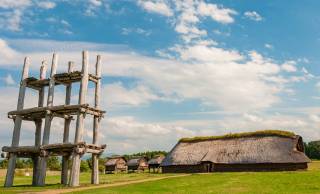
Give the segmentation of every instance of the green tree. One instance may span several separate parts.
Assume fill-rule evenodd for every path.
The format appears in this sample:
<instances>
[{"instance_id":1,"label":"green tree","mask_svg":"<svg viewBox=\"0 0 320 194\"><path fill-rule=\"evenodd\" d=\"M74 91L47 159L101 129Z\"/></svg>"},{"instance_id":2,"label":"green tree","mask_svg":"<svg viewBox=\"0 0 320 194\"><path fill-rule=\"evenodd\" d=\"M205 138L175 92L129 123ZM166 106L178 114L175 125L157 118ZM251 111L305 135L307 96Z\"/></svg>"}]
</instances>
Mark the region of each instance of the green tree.
<instances>
[{"instance_id":1,"label":"green tree","mask_svg":"<svg viewBox=\"0 0 320 194\"><path fill-rule=\"evenodd\" d=\"M320 141L312 141L308 143L303 144L305 145L305 152L307 156L311 159L320 159Z\"/></svg>"},{"instance_id":2,"label":"green tree","mask_svg":"<svg viewBox=\"0 0 320 194\"><path fill-rule=\"evenodd\" d=\"M49 157L47 161L47 168L51 170L55 170L56 171L61 170L61 163L58 157L56 156L51 156L53 157Z\"/></svg>"},{"instance_id":3,"label":"green tree","mask_svg":"<svg viewBox=\"0 0 320 194\"><path fill-rule=\"evenodd\" d=\"M87 160L81 160L80 167L80 171L83 172L88 172L90 169L89 165Z\"/></svg>"},{"instance_id":4,"label":"green tree","mask_svg":"<svg viewBox=\"0 0 320 194\"><path fill-rule=\"evenodd\" d=\"M167 152L165 151L145 151L147 152L142 152L126 155L124 155L125 159L128 160L132 158L139 157L147 157L147 159L150 159L156 156L157 155L162 155L166 156L167 154Z\"/></svg>"},{"instance_id":5,"label":"green tree","mask_svg":"<svg viewBox=\"0 0 320 194\"><path fill-rule=\"evenodd\" d=\"M16 168L21 169L28 168L32 168L32 160L30 159L22 159L18 158L16 161Z\"/></svg>"},{"instance_id":6,"label":"green tree","mask_svg":"<svg viewBox=\"0 0 320 194\"><path fill-rule=\"evenodd\" d=\"M105 164L106 159L102 158L99 158L99 167L98 168L100 172L103 172L105 168L104 164ZM92 158L91 157L87 159L86 162L87 162L90 169L91 171L92 169Z\"/></svg>"},{"instance_id":7,"label":"green tree","mask_svg":"<svg viewBox=\"0 0 320 194\"><path fill-rule=\"evenodd\" d=\"M2 169L6 169L8 164L8 159L4 159L0 161L0 168Z\"/></svg>"}]
</instances>

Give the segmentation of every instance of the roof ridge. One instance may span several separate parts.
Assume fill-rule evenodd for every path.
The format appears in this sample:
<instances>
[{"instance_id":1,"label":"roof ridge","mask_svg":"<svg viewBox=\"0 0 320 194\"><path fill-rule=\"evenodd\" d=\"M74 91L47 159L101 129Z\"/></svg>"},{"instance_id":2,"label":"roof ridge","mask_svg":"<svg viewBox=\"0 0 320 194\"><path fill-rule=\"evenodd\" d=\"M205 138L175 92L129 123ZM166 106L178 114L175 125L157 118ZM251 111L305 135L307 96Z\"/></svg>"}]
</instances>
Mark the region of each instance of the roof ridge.
<instances>
[{"instance_id":1,"label":"roof ridge","mask_svg":"<svg viewBox=\"0 0 320 194\"><path fill-rule=\"evenodd\" d=\"M240 138L249 137L258 137L275 136L282 137L293 138L296 136L295 133L291 132L292 131L276 130L259 130L261 131L250 132L234 133L230 133L225 135L217 136L198 136L190 138L182 138L178 141L181 142L192 142L207 141L211 140L228 139Z\"/></svg>"}]
</instances>

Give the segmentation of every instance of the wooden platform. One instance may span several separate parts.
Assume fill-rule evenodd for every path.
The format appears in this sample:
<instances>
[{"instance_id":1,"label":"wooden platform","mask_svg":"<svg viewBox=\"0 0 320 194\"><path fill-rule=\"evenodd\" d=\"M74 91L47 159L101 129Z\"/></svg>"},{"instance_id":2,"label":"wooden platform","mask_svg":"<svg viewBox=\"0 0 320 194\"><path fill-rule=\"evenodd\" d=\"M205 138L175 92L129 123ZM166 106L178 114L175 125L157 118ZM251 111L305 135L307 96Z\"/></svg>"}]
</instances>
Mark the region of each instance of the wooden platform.
<instances>
[{"instance_id":1,"label":"wooden platform","mask_svg":"<svg viewBox=\"0 0 320 194\"><path fill-rule=\"evenodd\" d=\"M21 116L23 120L34 120L38 119L45 118L46 114L53 114L53 116L64 118L72 118L72 115L77 115L79 112L88 114L100 117L103 117L104 111L91 107L87 104L83 104L79 105L63 105L48 107L40 107L30 108L8 112L8 117L14 119L17 115Z\"/></svg>"},{"instance_id":2,"label":"wooden platform","mask_svg":"<svg viewBox=\"0 0 320 194\"><path fill-rule=\"evenodd\" d=\"M39 155L43 157L48 156L64 156L69 155L73 152L75 152L78 154L82 154L80 155L87 153L100 154L105 150L106 146L107 145L98 145L88 144L84 142L81 142L76 144L70 143L65 143L51 144L39 146L24 146L12 147L6 146L2 147L2 151L4 152L17 154L18 157L25 157L29 158L30 157L39 156Z\"/></svg>"},{"instance_id":3,"label":"wooden platform","mask_svg":"<svg viewBox=\"0 0 320 194\"><path fill-rule=\"evenodd\" d=\"M82 73L79 71L73 71L75 72L67 73L62 73L56 74L54 75L55 85L67 85L76 82L80 82L82 77ZM49 86L50 79L44 79L40 80L34 77L30 77L26 79L27 85L27 87L39 90L43 87ZM101 78L96 76L92 74L88 74L89 76L89 81L91 81L95 83Z\"/></svg>"}]
</instances>

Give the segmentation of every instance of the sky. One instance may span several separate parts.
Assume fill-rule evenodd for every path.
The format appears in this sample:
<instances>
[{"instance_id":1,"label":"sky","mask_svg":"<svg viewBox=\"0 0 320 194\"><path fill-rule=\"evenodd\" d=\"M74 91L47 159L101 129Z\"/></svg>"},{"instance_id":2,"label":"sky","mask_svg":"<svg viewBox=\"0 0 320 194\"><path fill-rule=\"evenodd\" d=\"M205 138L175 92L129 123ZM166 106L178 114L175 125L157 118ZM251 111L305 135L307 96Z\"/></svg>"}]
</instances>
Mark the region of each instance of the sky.
<instances>
[{"instance_id":1,"label":"sky","mask_svg":"<svg viewBox=\"0 0 320 194\"><path fill-rule=\"evenodd\" d=\"M50 68L53 51L58 54L58 72L66 72L68 61L74 61L78 71L81 67L81 51L88 50L90 57L90 72L94 72L96 54L102 55L102 108L108 112L101 122L101 131L100 143L107 144L107 153L123 154L151 150L170 150L181 137L217 135L229 133L273 129L289 130L301 135L305 141L320 140L320 69L320 17L318 13L319 1L313 0L303 2L296 0L270 1L248 0L244 1L230 0L111 0L40 1L34 0L0 0L0 146L10 145L14 123L7 117L7 112L16 109L20 78L24 57L30 57L31 64L30 75L38 78L41 62L45 60ZM21 131L21 145L33 145L35 128L33 122L24 122ZM50 143L62 142L63 132L63 119L53 119ZM26 97L25 108L37 105L37 93L29 89ZM57 86L55 92L54 105L63 104L65 96L63 86ZM85 141L92 141L92 118L87 116ZM74 85L72 97L72 102L77 104L79 85ZM88 102L92 104L93 84L89 85ZM72 142L74 137L74 122L70 137Z\"/></svg>"}]
</instances>

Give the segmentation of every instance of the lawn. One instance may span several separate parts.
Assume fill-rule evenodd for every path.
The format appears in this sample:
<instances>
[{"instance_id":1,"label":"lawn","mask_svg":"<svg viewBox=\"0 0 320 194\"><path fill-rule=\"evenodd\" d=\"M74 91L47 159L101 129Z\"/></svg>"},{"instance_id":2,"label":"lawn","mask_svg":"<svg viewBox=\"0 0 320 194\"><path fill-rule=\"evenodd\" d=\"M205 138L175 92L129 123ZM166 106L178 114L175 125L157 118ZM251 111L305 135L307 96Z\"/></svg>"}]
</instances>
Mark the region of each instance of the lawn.
<instances>
[{"instance_id":1,"label":"lawn","mask_svg":"<svg viewBox=\"0 0 320 194\"><path fill-rule=\"evenodd\" d=\"M320 161L315 161L309 165L309 171L285 172L263 172L221 173L199 174L193 174L189 176L171 178L141 183L110 187L108 188L97 188L88 190L73 192L76 193L107 193L105 194L126 193L134 194L137 193L298 193L320 193ZM31 183L31 177L19 176L15 176L15 186L11 188L0 188L0 193L17 193L31 191L40 191L52 189L62 189L66 188L59 184L60 177L56 172L46 177L48 186L44 187L37 187L25 186ZM130 173L132 174L116 174L100 175L101 182L109 185L113 183L125 182L137 180L142 180L151 178L168 176L168 174ZM90 173L81 173L81 187L85 187L89 185L90 179ZM4 176L0 176L0 184L3 184Z\"/></svg>"},{"instance_id":2,"label":"lawn","mask_svg":"<svg viewBox=\"0 0 320 194\"><path fill-rule=\"evenodd\" d=\"M243 172L239 173L222 173L200 174L194 174L190 176L166 179L162 180L142 183L108 188L95 189L94 193L102 193L109 194L120 193L128 193L132 194L139 193L204 193L248 193L252 194L257 193L294 193L298 194L305 193L320 193L320 161L314 161L310 166L309 171L287 172L253 172L247 173ZM94 190L85 190L87 191L75 192L73 193L93 193Z\"/></svg>"},{"instance_id":3,"label":"lawn","mask_svg":"<svg viewBox=\"0 0 320 194\"><path fill-rule=\"evenodd\" d=\"M2 187L4 182L5 176L0 177L0 183L1 185L0 190L0 194L5 193L17 193L33 191L41 191L51 189L60 189L69 188L60 184L60 177L59 172L49 172L50 175L46 177L46 187L34 187L30 186L32 181L32 177L20 176L15 176L14 182L14 186L10 188L6 188ZM122 182L132 181L152 178L166 176L168 176L164 174L150 173L124 173L120 174L104 174L100 175L100 184L108 184ZM81 187L85 187L91 185L90 182L91 173L81 173L80 180ZM1 175L6 173L0 172Z\"/></svg>"}]
</instances>

